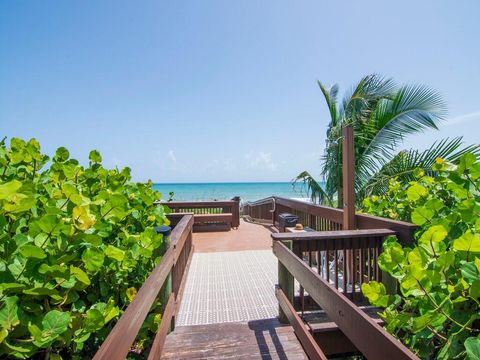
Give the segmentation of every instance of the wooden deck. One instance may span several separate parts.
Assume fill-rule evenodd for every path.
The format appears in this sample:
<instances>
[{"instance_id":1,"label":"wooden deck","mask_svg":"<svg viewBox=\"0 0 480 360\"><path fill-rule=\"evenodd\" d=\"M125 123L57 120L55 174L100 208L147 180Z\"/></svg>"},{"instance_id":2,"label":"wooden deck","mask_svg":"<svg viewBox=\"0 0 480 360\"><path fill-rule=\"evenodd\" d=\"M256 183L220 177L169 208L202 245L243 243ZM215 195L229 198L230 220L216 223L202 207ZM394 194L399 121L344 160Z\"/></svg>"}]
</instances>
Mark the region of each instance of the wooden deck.
<instances>
[{"instance_id":1,"label":"wooden deck","mask_svg":"<svg viewBox=\"0 0 480 360\"><path fill-rule=\"evenodd\" d=\"M278 313L278 304L274 293L277 280L277 262L271 251L272 243L271 235L272 230L266 227L241 220L239 228L221 232L202 232L193 234L194 252L189 272L187 276L185 291L177 319L178 326L167 337L161 359L308 359L291 326L281 325L276 317Z\"/></svg>"},{"instance_id":2,"label":"wooden deck","mask_svg":"<svg viewBox=\"0 0 480 360\"><path fill-rule=\"evenodd\" d=\"M202 232L193 234L193 245L196 253L213 252L226 252L233 251L256 250L271 250L272 246L272 241L271 237L272 229L261 225L247 222L240 218L240 226L235 230L215 232Z\"/></svg>"},{"instance_id":3,"label":"wooden deck","mask_svg":"<svg viewBox=\"0 0 480 360\"><path fill-rule=\"evenodd\" d=\"M201 325L176 328L174 332L167 336L164 352L161 359L290 359L308 359L295 335L291 326L281 325L277 319L256 320L246 323L230 323Z\"/></svg>"}]
</instances>

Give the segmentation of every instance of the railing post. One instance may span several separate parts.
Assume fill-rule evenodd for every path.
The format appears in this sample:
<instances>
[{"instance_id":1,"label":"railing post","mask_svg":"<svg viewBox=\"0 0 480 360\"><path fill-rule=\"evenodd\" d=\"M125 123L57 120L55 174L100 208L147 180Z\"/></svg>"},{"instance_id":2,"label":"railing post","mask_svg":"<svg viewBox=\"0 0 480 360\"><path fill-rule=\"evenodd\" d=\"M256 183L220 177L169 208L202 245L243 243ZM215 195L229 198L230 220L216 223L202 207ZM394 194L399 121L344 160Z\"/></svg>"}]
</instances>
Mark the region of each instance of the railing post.
<instances>
[{"instance_id":1,"label":"railing post","mask_svg":"<svg viewBox=\"0 0 480 360\"><path fill-rule=\"evenodd\" d=\"M278 259L278 280L279 286L283 291L291 304L294 304L294 297L295 293L294 282L294 278L284 265ZM281 306L279 304L279 321L282 323L288 323L288 317L284 312ZM281 242L291 250L292 250L292 241Z\"/></svg>"},{"instance_id":2,"label":"railing post","mask_svg":"<svg viewBox=\"0 0 480 360\"><path fill-rule=\"evenodd\" d=\"M353 230L356 228L355 219L355 164L354 141L354 133L352 127L344 127L343 130L343 199L344 202L343 207L343 230Z\"/></svg>"},{"instance_id":3,"label":"railing post","mask_svg":"<svg viewBox=\"0 0 480 360\"><path fill-rule=\"evenodd\" d=\"M240 206L239 208L240 202L240 197L237 196L232 199L234 202L234 203L232 207L232 225L230 225L234 228L238 228L240 224Z\"/></svg>"},{"instance_id":4,"label":"railing post","mask_svg":"<svg viewBox=\"0 0 480 360\"><path fill-rule=\"evenodd\" d=\"M160 306L162 313L162 317L166 310L167 304L172 293L172 275L175 264L175 258L174 260L174 264L167 277L159 292ZM162 257L166 252L170 246L173 246L170 239L171 227L167 226L160 226L155 229L157 233L162 234L163 236L162 253ZM171 326L169 330L173 330L173 326Z\"/></svg>"}]
</instances>

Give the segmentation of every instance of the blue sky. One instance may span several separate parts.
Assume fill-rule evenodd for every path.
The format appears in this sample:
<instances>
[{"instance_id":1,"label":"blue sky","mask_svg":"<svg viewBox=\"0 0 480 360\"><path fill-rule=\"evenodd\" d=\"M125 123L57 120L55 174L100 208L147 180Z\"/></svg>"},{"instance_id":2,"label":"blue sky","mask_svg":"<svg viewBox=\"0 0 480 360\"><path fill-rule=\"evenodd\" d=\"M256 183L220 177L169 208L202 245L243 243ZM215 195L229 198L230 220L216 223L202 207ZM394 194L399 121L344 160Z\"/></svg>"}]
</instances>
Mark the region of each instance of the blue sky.
<instances>
[{"instance_id":1,"label":"blue sky","mask_svg":"<svg viewBox=\"0 0 480 360\"><path fill-rule=\"evenodd\" d=\"M329 116L315 80L328 84L339 83L344 91L366 74L379 73L401 82L425 83L441 92L448 104L449 116L441 131L408 139L403 147L425 148L437 138L464 135L467 143L480 142L480 22L480 3L476 0L458 2L448 1L273 1L18 1L0 0L0 135L9 137L38 138L45 152L50 154L59 146L67 146L74 157L85 163L90 149L99 149L107 166L131 166L135 180L153 179L158 182L245 181L288 181L305 168L317 175Z\"/></svg>"}]
</instances>

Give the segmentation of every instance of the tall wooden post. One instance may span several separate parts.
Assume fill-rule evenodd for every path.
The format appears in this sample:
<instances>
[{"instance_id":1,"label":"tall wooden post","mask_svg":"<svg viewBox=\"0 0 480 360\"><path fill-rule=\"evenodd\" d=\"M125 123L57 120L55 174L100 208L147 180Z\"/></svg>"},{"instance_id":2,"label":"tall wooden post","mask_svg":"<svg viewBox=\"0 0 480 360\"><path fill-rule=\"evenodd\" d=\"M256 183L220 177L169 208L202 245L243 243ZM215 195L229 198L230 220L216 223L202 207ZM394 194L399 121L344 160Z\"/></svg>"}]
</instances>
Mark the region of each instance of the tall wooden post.
<instances>
[{"instance_id":1,"label":"tall wooden post","mask_svg":"<svg viewBox=\"0 0 480 360\"><path fill-rule=\"evenodd\" d=\"M343 141L342 147L343 163L342 169L343 173L343 230L356 230L355 217L355 164L354 141L354 132L352 127L345 127L342 129ZM354 289L355 285L355 275L356 269L354 269L354 254L352 250L345 251L346 273L343 280L347 283L344 286L347 293L349 283Z\"/></svg>"},{"instance_id":2,"label":"tall wooden post","mask_svg":"<svg viewBox=\"0 0 480 360\"><path fill-rule=\"evenodd\" d=\"M355 164L354 141L354 132L352 127L344 127L342 131L343 133L343 207L343 230L353 230L356 228L355 219Z\"/></svg>"}]
</instances>

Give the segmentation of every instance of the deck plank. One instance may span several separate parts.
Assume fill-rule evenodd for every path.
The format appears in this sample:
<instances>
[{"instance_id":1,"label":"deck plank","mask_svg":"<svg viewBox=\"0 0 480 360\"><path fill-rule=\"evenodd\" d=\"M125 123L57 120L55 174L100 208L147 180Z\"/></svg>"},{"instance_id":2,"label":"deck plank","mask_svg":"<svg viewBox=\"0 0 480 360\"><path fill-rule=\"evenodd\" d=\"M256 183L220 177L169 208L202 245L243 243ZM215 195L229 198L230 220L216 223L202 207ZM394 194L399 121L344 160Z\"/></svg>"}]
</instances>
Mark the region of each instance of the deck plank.
<instances>
[{"instance_id":1,"label":"deck plank","mask_svg":"<svg viewBox=\"0 0 480 360\"><path fill-rule=\"evenodd\" d=\"M176 328L174 332L167 336L164 353L162 359L266 359L308 359L295 335L291 326L281 325L276 318L252 321L245 323L229 323L187 326Z\"/></svg>"}]
</instances>

